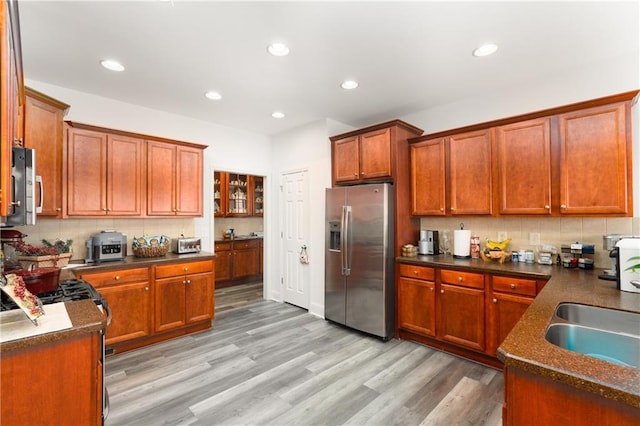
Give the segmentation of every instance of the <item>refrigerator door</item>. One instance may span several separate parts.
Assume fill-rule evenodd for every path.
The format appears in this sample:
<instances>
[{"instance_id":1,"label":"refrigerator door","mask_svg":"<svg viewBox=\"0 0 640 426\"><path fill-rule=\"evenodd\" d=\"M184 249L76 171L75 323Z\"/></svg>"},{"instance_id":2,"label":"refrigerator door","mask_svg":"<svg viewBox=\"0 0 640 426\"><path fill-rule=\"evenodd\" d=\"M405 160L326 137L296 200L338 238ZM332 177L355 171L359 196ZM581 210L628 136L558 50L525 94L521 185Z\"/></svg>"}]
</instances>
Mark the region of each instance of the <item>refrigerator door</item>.
<instances>
[{"instance_id":1,"label":"refrigerator door","mask_svg":"<svg viewBox=\"0 0 640 426\"><path fill-rule=\"evenodd\" d=\"M344 230L346 211L346 188L327 188L326 193L325 270L325 318L345 325L345 303L346 295L345 278L343 274L346 252L345 247Z\"/></svg>"},{"instance_id":2,"label":"refrigerator door","mask_svg":"<svg viewBox=\"0 0 640 426\"><path fill-rule=\"evenodd\" d=\"M351 272L346 278L346 325L359 330L385 338L391 337L393 326L393 305L394 301L393 286L393 260L390 249L393 239L393 228L391 222L393 215L393 206L390 195L391 188L390 184L375 184L349 187L347 191L347 204L352 208L347 225L347 266Z\"/></svg>"}]
</instances>

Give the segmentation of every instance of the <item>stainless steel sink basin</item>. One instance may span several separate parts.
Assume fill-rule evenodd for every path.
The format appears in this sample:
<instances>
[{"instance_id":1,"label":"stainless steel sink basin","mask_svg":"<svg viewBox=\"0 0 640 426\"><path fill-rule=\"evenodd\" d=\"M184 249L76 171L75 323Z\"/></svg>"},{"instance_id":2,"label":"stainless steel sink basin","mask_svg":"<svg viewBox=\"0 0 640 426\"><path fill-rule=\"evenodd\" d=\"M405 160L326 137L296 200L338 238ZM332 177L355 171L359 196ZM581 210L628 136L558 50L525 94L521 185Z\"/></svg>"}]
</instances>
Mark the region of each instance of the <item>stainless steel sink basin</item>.
<instances>
[{"instance_id":1,"label":"stainless steel sink basin","mask_svg":"<svg viewBox=\"0 0 640 426\"><path fill-rule=\"evenodd\" d=\"M617 333L623 333L635 336L640 336L640 313L636 313L611 309L571 303L562 303L556 309L556 316L565 320L570 323Z\"/></svg>"},{"instance_id":2,"label":"stainless steel sink basin","mask_svg":"<svg viewBox=\"0 0 640 426\"><path fill-rule=\"evenodd\" d=\"M572 324L562 323L553 323L548 328L545 335L545 339L555 345L568 350L590 356L621 365L629 366L640 369L640 337Z\"/></svg>"}]
</instances>

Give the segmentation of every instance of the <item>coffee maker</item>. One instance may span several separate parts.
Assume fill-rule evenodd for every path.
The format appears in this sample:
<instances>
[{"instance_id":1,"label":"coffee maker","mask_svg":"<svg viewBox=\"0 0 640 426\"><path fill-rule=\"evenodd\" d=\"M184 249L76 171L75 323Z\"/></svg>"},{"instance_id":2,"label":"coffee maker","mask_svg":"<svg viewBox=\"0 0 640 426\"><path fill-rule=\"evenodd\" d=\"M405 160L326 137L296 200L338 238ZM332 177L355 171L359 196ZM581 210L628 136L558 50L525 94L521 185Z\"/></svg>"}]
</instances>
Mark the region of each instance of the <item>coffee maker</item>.
<instances>
[{"instance_id":1,"label":"coffee maker","mask_svg":"<svg viewBox=\"0 0 640 426\"><path fill-rule=\"evenodd\" d=\"M628 238L629 237L621 234L609 234L603 236L603 248L609 252L609 256L611 263L611 268L603 271L604 272L597 277L604 280L617 281L618 269L618 264L617 260L618 256L618 249L616 246L617 242L624 238Z\"/></svg>"}]
</instances>

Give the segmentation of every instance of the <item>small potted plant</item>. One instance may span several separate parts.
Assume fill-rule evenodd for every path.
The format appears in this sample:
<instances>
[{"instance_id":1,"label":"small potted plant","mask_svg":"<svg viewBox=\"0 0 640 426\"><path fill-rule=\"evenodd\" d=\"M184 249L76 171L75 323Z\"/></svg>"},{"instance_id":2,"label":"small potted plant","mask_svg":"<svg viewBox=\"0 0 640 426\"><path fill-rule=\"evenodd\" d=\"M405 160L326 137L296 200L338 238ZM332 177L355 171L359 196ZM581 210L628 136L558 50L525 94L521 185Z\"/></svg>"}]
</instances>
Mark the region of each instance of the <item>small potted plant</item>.
<instances>
[{"instance_id":1,"label":"small potted plant","mask_svg":"<svg viewBox=\"0 0 640 426\"><path fill-rule=\"evenodd\" d=\"M34 245L20 241L12 244L17 253L17 258L23 268L28 269L32 264L34 268L50 267L63 267L67 265L71 256L71 248L72 240L62 241L57 239L53 244L46 240L42 240L43 245Z\"/></svg>"}]
</instances>

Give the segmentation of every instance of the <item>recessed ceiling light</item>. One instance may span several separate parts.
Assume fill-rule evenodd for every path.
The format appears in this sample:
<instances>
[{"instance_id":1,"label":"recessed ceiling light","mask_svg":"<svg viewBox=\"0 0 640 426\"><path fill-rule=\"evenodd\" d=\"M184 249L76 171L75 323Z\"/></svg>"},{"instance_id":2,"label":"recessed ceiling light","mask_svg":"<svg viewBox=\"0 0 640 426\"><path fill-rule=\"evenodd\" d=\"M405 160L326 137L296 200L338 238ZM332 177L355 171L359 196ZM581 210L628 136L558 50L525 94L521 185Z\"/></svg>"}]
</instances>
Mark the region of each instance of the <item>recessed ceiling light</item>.
<instances>
[{"instance_id":1,"label":"recessed ceiling light","mask_svg":"<svg viewBox=\"0 0 640 426\"><path fill-rule=\"evenodd\" d=\"M205 93L205 97L212 100L220 100L222 97L220 93L213 91L209 91Z\"/></svg>"},{"instance_id":2,"label":"recessed ceiling light","mask_svg":"<svg viewBox=\"0 0 640 426\"><path fill-rule=\"evenodd\" d=\"M284 56L288 55L290 51L289 49L285 44L281 43L273 43L268 46L268 52L274 56Z\"/></svg>"},{"instance_id":3,"label":"recessed ceiling light","mask_svg":"<svg viewBox=\"0 0 640 426\"><path fill-rule=\"evenodd\" d=\"M284 118L285 116L285 114L279 111L276 111L272 113L272 117L277 119Z\"/></svg>"},{"instance_id":4,"label":"recessed ceiling light","mask_svg":"<svg viewBox=\"0 0 640 426\"><path fill-rule=\"evenodd\" d=\"M345 80L341 85L342 88L347 90L351 90L357 88L359 83L353 80Z\"/></svg>"},{"instance_id":5,"label":"recessed ceiling light","mask_svg":"<svg viewBox=\"0 0 640 426\"><path fill-rule=\"evenodd\" d=\"M105 68L114 71L124 71L125 67L123 65L118 62L114 60L103 60L99 63Z\"/></svg>"},{"instance_id":6,"label":"recessed ceiling light","mask_svg":"<svg viewBox=\"0 0 640 426\"><path fill-rule=\"evenodd\" d=\"M498 46L494 44L486 44L477 48L473 51L473 55L477 57L481 57L490 55L494 53L498 50Z\"/></svg>"}]
</instances>

